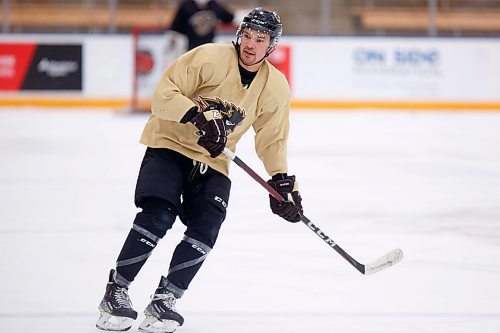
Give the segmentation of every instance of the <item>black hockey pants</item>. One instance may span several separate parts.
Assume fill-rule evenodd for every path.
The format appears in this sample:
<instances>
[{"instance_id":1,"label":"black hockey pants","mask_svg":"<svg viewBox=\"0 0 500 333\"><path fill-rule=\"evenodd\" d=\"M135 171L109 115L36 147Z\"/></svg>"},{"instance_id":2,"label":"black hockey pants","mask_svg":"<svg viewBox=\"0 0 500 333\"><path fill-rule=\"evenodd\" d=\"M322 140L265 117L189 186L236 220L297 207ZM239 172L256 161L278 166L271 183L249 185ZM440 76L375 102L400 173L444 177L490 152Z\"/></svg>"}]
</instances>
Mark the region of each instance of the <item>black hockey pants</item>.
<instances>
[{"instance_id":1,"label":"black hockey pants","mask_svg":"<svg viewBox=\"0 0 500 333\"><path fill-rule=\"evenodd\" d=\"M169 268L167 289L171 290L179 298L188 287L209 252L216 242L221 225L225 218L231 183L227 177L204 164L190 159L172 150L160 148L147 148L139 173L135 195L135 204L143 210L137 214L132 228L124 244L117 261L117 280L124 285L129 285L134 279L158 242L172 226L178 215L187 228L183 239L174 251Z\"/></svg>"}]
</instances>

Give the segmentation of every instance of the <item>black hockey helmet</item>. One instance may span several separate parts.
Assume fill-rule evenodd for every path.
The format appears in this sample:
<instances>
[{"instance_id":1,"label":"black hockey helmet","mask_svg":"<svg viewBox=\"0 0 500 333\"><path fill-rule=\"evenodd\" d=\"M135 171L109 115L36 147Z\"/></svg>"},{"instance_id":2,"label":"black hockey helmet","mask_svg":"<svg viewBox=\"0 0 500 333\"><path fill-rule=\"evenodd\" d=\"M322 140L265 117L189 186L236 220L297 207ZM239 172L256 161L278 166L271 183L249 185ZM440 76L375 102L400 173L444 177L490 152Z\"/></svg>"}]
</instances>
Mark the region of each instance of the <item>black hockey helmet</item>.
<instances>
[{"instance_id":1,"label":"black hockey helmet","mask_svg":"<svg viewBox=\"0 0 500 333\"><path fill-rule=\"evenodd\" d=\"M239 48L240 43L240 39L242 35L244 29L247 28L257 31L269 34L271 38L269 49L265 56L267 56L273 51L277 45L282 34L282 26L280 17L277 13L265 10L261 6L254 9L244 17L236 33L237 40L236 41L236 47Z\"/></svg>"}]
</instances>

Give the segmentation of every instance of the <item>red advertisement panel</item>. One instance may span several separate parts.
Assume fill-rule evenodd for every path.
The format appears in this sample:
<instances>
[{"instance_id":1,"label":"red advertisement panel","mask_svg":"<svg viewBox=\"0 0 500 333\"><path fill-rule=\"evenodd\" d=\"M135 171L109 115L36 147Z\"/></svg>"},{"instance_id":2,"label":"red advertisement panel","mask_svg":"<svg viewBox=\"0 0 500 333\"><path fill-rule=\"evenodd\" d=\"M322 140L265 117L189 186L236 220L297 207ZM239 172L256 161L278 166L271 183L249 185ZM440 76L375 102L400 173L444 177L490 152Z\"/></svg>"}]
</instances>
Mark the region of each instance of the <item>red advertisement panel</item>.
<instances>
[{"instance_id":1,"label":"red advertisement panel","mask_svg":"<svg viewBox=\"0 0 500 333\"><path fill-rule=\"evenodd\" d=\"M19 90L24 80L27 71L31 62L36 46L35 44L21 43L0 43L0 90Z\"/></svg>"},{"instance_id":2,"label":"red advertisement panel","mask_svg":"<svg viewBox=\"0 0 500 333\"><path fill-rule=\"evenodd\" d=\"M290 86L292 86L291 75L291 50L290 46L286 45L278 45L275 50L268 58L269 62L275 66L279 70L284 74L287 79Z\"/></svg>"}]
</instances>

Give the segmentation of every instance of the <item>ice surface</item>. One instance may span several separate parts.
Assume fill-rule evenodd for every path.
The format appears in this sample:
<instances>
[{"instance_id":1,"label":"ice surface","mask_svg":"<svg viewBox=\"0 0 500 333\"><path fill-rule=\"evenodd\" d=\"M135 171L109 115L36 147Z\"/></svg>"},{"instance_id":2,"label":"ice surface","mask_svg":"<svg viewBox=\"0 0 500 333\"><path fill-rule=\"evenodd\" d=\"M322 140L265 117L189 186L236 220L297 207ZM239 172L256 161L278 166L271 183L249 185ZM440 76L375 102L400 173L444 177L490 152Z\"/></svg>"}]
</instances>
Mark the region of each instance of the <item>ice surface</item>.
<instances>
[{"instance_id":1,"label":"ice surface","mask_svg":"<svg viewBox=\"0 0 500 333\"><path fill-rule=\"evenodd\" d=\"M498 333L500 329L500 113L458 112L303 111L292 113L289 152L290 173L296 174L300 182L306 216L358 261L368 263L395 248L402 248L406 255L402 262L374 275L363 276L302 224L288 224L271 215L266 192L236 165L231 166L232 192L227 218L217 244L178 306L187 321L178 333L277 333L335 333L340 332L421 333ZM2 266L0 277L0 332L96 332L97 306L104 291L106 279L137 211L133 204L133 190L144 147L137 142L147 116L117 114L110 111L29 109L0 110L0 259ZM177 223L162 241L131 287L130 293L137 311L143 311L162 274L166 274L172 250L183 235L182 223ZM237 155L263 176L267 177L253 150L252 134L248 133L238 148Z\"/></svg>"}]
</instances>

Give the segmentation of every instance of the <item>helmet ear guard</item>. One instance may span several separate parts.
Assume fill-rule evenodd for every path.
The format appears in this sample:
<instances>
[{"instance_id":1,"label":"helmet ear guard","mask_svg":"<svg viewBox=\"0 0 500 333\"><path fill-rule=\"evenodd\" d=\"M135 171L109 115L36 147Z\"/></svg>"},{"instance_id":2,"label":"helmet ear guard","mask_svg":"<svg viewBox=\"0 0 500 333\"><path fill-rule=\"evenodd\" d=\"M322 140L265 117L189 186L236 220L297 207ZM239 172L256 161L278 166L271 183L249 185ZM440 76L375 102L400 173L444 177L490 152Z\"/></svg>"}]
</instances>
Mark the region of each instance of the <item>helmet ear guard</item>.
<instances>
[{"instance_id":1,"label":"helmet ear guard","mask_svg":"<svg viewBox=\"0 0 500 333\"><path fill-rule=\"evenodd\" d=\"M275 49L282 34L282 26L280 17L276 12L272 12L265 10L261 7L257 7L245 16L240 24L236 33L236 43L232 42L239 54L240 40L245 28L260 32L265 33L270 35L270 44L265 56L266 57L270 55Z\"/></svg>"}]
</instances>

